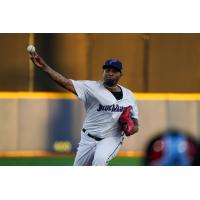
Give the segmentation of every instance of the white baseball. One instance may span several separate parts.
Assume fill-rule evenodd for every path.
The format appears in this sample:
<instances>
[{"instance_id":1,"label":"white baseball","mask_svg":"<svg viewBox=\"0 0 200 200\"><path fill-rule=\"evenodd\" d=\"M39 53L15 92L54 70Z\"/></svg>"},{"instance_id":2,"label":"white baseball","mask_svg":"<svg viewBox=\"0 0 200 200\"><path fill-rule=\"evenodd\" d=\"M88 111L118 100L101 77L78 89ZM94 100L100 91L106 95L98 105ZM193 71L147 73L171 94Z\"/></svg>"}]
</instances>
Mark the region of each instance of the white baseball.
<instances>
[{"instance_id":1,"label":"white baseball","mask_svg":"<svg viewBox=\"0 0 200 200\"><path fill-rule=\"evenodd\" d=\"M29 53L34 53L35 51L35 47L32 45L28 45L27 50Z\"/></svg>"}]
</instances>

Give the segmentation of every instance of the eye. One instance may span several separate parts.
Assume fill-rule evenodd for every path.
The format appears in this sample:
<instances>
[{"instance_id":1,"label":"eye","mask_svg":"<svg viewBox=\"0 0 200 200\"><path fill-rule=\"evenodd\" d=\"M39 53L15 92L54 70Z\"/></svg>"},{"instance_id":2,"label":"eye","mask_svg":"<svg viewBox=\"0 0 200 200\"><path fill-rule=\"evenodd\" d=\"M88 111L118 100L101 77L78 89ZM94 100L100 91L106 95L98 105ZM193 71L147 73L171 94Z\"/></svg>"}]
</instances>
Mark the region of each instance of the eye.
<instances>
[{"instance_id":1,"label":"eye","mask_svg":"<svg viewBox=\"0 0 200 200\"><path fill-rule=\"evenodd\" d=\"M105 69L106 74L107 73L110 72L110 71L109 67L108 69Z\"/></svg>"}]
</instances>

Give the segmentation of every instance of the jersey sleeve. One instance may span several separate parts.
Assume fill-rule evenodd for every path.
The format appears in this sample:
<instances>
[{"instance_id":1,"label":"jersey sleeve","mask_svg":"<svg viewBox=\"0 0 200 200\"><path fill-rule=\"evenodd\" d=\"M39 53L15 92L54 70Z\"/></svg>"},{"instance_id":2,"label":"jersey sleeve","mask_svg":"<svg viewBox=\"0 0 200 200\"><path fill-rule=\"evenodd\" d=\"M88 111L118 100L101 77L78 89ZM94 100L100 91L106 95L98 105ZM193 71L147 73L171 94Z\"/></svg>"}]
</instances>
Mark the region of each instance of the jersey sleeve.
<instances>
[{"instance_id":1,"label":"jersey sleeve","mask_svg":"<svg viewBox=\"0 0 200 200\"><path fill-rule=\"evenodd\" d=\"M71 80L73 84L77 94L78 98L83 101L86 102L88 95L89 91L88 93L88 81L80 80Z\"/></svg>"},{"instance_id":2,"label":"jersey sleeve","mask_svg":"<svg viewBox=\"0 0 200 200\"><path fill-rule=\"evenodd\" d=\"M130 94L131 105L133 110L132 117L132 118L139 119L138 109L135 97L133 93Z\"/></svg>"}]
</instances>

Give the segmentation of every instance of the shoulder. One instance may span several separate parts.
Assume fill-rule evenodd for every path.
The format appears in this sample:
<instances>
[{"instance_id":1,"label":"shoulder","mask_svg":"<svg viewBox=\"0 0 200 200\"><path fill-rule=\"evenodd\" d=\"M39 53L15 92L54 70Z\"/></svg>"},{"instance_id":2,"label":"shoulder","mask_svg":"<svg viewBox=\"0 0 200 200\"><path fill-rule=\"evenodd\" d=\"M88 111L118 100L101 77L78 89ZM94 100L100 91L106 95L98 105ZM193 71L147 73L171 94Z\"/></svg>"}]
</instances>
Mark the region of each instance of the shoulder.
<instances>
[{"instance_id":1,"label":"shoulder","mask_svg":"<svg viewBox=\"0 0 200 200\"><path fill-rule=\"evenodd\" d=\"M129 95L133 95L134 93L129 89L123 86L119 85L122 89L122 90L128 94Z\"/></svg>"},{"instance_id":2,"label":"shoulder","mask_svg":"<svg viewBox=\"0 0 200 200\"><path fill-rule=\"evenodd\" d=\"M82 85L87 88L97 88L101 86L101 82L99 81L85 80L73 80L71 81L75 84Z\"/></svg>"},{"instance_id":3,"label":"shoulder","mask_svg":"<svg viewBox=\"0 0 200 200\"><path fill-rule=\"evenodd\" d=\"M87 85L89 87L93 88L97 88L101 86L101 85L100 81L84 80L86 81L83 81L85 85Z\"/></svg>"},{"instance_id":4,"label":"shoulder","mask_svg":"<svg viewBox=\"0 0 200 200\"><path fill-rule=\"evenodd\" d=\"M127 88L120 85L120 86L122 89L122 90L125 94L125 95L128 99L132 99L136 100L134 92Z\"/></svg>"}]
</instances>

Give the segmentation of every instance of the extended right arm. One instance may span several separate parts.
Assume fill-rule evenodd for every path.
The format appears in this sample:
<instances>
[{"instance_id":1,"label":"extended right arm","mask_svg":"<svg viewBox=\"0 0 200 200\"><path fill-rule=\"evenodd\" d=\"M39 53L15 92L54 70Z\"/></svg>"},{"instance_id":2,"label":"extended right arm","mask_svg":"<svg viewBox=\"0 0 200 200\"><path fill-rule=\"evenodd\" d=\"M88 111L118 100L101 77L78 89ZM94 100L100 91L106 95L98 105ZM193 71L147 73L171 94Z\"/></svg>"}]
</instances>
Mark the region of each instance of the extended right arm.
<instances>
[{"instance_id":1,"label":"extended right arm","mask_svg":"<svg viewBox=\"0 0 200 200\"><path fill-rule=\"evenodd\" d=\"M39 56L36 52L31 54L31 59L34 64L39 68L48 74L50 78L56 82L58 84L69 91L77 95L73 84L71 80L66 78L65 77L54 70L49 66L46 63L42 58L43 57Z\"/></svg>"}]
</instances>

